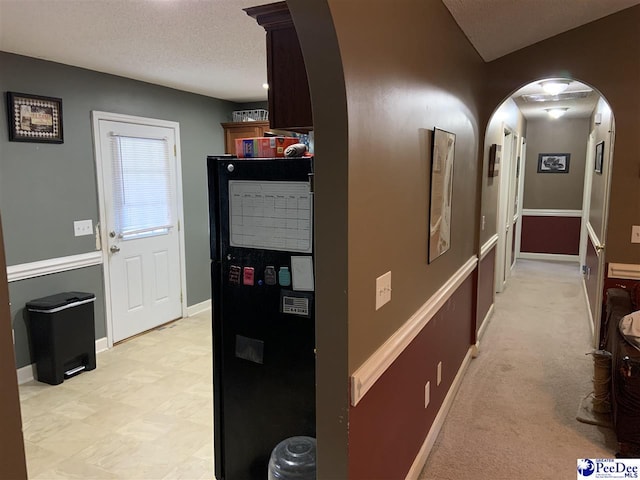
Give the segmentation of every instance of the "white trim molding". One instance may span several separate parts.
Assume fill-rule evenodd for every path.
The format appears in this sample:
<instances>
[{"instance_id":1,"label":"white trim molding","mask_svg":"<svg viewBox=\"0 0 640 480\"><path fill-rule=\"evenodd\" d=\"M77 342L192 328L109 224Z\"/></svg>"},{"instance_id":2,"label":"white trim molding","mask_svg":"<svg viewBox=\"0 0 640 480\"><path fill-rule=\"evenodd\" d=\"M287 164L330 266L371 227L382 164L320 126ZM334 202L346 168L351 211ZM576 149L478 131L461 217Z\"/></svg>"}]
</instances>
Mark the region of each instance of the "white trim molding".
<instances>
[{"instance_id":1,"label":"white trim molding","mask_svg":"<svg viewBox=\"0 0 640 480\"><path fill-rule=\"evenodd\" d=\"M24 384L34 380L36 377L36 363L25 366L17 369L17 375L18 385ZM95 340L95 349L96 355L104 351L108 350L108 346L107 337L103 337Z\"/></svg>"},{"instance_id":2,"label":"white trim molding","mask_svg":"<svg viewBox=\"0 0 640 480\"><path fill-rule=\"evenodd\" d=\"M521 252L520 257L521 259L534 260L539 260L568 262L572 262L579 263L579 255L555 254L543 253Z\"/></svg>"},{"instance_id":3,"label":"white trim molding","mask_svg":"<svg viewBox=\"0 0 640 480\"><path fill-rule=\"evenodd\" d=\"M474 347L470 347L466 355L435 419L424 442L417 455L406 477L406 480L417 480L424 466L447 416L467 370L471 360Z\"/></svg>"},{"instance_id":4,"label":"white trim molding","mask_svg":"<svg viewBox=\"0 0 640 480\"><path fill-rule=\"evenodd\" d=\"M583 276L582 283L584 297L586 308L588 314L587 317L594 345L598 340L595 339L594 334L595 334L594 327L594 320L593 315L591 311L591 306L589 301L589 297L587 289L586 282L585 278Z\"/></svg>"},{"instance_id":5,"label":"white trim molding","mask_svg":"<svg viewBox=\"0 0 640 480\"><path fill-rule=\"evenodd\" d=\"M540 216L563 217L582 217L582 210L575 210L553 209L523 209L522 214L524 216Z\"/></svg>"},{"instance_id":6,"label":"white trim molding","mask_svg":"<svg viewBox=\"0 0 640 480\"><path fill-rule=\"evenodd\" d=\"M103 263L103 255L101 251L96 251L87 253L62 257L27 263L8 266L7 271L8 282L18 281L46 275L58 273L90 266L99 265Z\"/></svg>"},{"instance_id":7,"label":"white trim molding","mask_svg":"<svg viewBox=\"0 0 640 480\"><path fill-rule=\"evenodd\" d=\"M203 312L210 310L212 306L211 299L209 299L202 302L187 307L187 316L190 317Z\"/></svg>"},{"instance_id":8,"label":"white trim molding","mask_svg":"<svg viewBox=\"0 0 640 480\"><path fill-rule=\"evenodd\" d=\"M603 245L601 249L596 247L601 246L601 243L599 238L590 222L589 221L586 225L589 238L592 244L592 245L596 251L597 256L600 257L600 253L604 248Z\"/></svg>"},{"instance_id":9,"label":"white trim molding","mask_svg":"<svg viewBox=\"0 0 640 480\"><path fill-rule=\"evenodd\" d=\"M608 270L608 277L612 278L627 279L636 280L640 280L640 265L636 264L631 264L609 263Z\"/></svg>"},{"instance_id":10,"label":"white trim molding","mask_svg":"<svg viewBox=\"0 0 640 480\"><path fill-rule=\"evenodd\" d=\"M404 350L416 337L447 301L476 268L478 260L475 256L469 259L421 308L415 313L380 347L351 375L351 405L355 407L358 403L375 383L400 355Z\"/></svg>"},{"instance_id":11,"label":"white trim molding","mask_svg":"<svg viewBox=\"0 0 640 480\"><path fill-rule=\"evenodd\" d=\"M477 338L478 342L481 340L493 315L495 311L495 304L492 304L489 309L483 320L483 321L477 333Z\"/></svg>"},{"instance_id":12,"label":"white trim molding","mask_svg":"<svg viewBox=\"0 0 640 480\"><path fill-rule=\"evenodd\" d=\"M486 242L481 246L479 259L482 260L490 251L493 248L497 245L498 241L498 234L496 233Z\"/></svg>"}]
</instances>

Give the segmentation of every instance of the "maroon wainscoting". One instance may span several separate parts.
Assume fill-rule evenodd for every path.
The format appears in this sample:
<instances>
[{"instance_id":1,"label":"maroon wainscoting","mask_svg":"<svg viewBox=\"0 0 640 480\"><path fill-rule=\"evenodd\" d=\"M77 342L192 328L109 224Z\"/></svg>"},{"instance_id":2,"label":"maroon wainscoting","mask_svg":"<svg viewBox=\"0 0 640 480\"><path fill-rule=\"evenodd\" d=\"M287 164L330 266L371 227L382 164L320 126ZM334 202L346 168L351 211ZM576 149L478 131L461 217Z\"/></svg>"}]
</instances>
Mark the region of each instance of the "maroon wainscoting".
<instances>
[{"instance_id":1,"label":"maroon wainscoting","mask_svg":"<svg viewBox=\"0 0 640 480\"><path fill-rule=\"evenodd\" d=\"M405 478L420 449L469 348L469 334L472 330L472 321L475 310L473 306L475 294L475 275L470 275L435 316L366 394L356 407L350 407L349 418L349 476L350 480L393 479ZM430 401L428 408L424 408L425 386L430 381ZM442 383L436 387L438 361L442 361Z\"/></svg>"},{"instance_id":2,"label":"maroon wainscoting","mask_svg":"<svg viewBox=\"0 0 640 480\"><path fill-rule=\"evenodd\" d=\"M577 217L530 216L523 216L522 221L521 248L521 252L556 254L579 255L579 249L581 218Z\"/></svg>"},{"instance_id":3,"label":"maroon wainscoting","mask_svg":"<svg viewBox=\"0 0 640 480\"><path fill-rule=\"evenodd\" d=\"M494 246L479 263L478 270L479 281L478 290L478 314L476 320L476 333L478 332L489 310L494 303L495 293L495 271L496 247Z\"/></svg>"}]
</instances>

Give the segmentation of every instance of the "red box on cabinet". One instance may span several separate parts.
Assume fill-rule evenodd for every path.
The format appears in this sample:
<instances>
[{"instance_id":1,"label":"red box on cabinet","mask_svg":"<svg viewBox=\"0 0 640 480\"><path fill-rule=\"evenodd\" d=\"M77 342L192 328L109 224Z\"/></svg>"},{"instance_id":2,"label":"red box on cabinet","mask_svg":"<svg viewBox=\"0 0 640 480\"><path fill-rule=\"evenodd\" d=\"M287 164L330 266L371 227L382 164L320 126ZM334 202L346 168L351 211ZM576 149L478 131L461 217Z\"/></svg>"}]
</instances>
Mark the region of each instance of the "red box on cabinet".
<instances>
[{"instance_id":1,"label":"red box on cabinet","mask_svg":"<svg viewBox=\"0 0 640 480\"><path fill-rule=\"evenodd\" d=\"M240 158L257 158L284 157L284 151L289 146L300 142L296 137L257 137L255 138L245 138L235 139L236 155Z\"/></svg>"}]
</instances>

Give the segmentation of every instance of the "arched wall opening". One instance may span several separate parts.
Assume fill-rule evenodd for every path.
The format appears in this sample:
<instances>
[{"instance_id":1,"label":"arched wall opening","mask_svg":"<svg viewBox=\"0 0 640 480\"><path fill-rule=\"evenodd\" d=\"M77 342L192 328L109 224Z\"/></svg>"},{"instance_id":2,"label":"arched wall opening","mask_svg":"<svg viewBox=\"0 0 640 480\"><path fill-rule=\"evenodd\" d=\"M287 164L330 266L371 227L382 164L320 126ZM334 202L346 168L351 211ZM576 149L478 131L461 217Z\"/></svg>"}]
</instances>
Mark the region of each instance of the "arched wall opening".
<instances>
[{"instance_id":1,"label":"arched wall opening","mask_svg":"<svg viewBox=\"0 0 640 480\"><path fill-rule=\"evenodd\" d=\"M480 231L481 256L480 261L479 310L477 330L480 338L486 325L484 321L493 303L493 291L500 293L507 287L510 274L518 258L572 262L583 272L585 297L589 306L590 325L594 338L594 346L598 345L603 283L606 275L603 247L606 241L609 188L611 179L615 123L612 111L603 95L594 87L575 78L563 77L539 78L516 89L495 108L487 124L484 149ZM563 91L544 91L552 82Z\"/></svg>"}]
</instances>

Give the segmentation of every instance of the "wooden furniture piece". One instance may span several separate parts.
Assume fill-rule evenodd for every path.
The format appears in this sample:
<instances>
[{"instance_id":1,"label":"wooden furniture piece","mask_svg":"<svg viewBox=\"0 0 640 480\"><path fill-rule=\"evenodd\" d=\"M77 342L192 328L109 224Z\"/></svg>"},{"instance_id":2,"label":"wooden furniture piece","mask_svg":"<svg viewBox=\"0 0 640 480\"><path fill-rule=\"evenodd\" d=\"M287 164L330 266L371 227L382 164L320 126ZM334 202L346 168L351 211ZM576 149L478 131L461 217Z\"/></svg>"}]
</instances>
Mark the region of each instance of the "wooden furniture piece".
<instances>
[{"instance_id":1,"label":"wooden furniture piece","mask_svg":"<svg viewBox=\"0 0 640 480\"><path fill-rule=\"evenodd\" d=\"M269 89L268 97L269 107L269 120L272 128L305 133L313 129L312 111L306 70L296 31L286 1L243 9L247 14L255 19L266 31L267 53L267 69Z\"/></svg>"},{"instance_id":2,"label":"wooden furniture piece","mask_svg":"<svg viewBox=\"0 0 640 480\"><path fill-rule=\"evenodd\" d=\"M606 293L606 315L603 326L605 333L604 341L606 350L612 353L611 384L611 394L612 416L614 428L618 442L619 451L617 456L625 458L640 458L640 352L624 339L619 330L619 323L622 317L632 312L634 308L629 290L618 288L609 288Z\"/></svg>"},{"instance_id":3,"label":"wooden furniture piece","mask_svg":"<svg viewBox=\"0 0 640 480\"><path fill-rule=\"evenodd\" d=\"M265 132L269 131L269 121L252 121L250 122L231 122L221 123L224 130L225 148L225 153L230 154L235 154L235 139L241 138L264 137Z\"/></svg>"}]
</instances>

